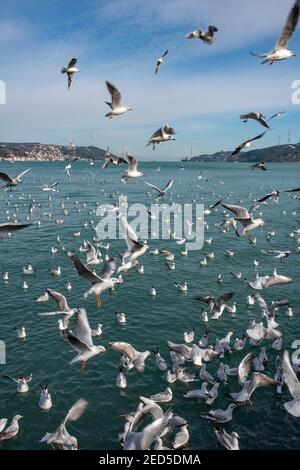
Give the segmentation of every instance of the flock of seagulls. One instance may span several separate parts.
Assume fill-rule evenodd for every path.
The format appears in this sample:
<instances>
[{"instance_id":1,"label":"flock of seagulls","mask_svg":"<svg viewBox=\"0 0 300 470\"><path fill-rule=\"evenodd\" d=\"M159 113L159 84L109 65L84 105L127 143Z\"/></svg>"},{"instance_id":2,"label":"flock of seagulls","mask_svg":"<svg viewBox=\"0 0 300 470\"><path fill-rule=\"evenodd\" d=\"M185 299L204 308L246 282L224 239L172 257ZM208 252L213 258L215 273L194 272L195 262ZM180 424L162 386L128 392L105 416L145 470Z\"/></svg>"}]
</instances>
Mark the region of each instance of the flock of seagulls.
<instances>
[{"instance_id":1,"label":"flock of seagulls","mask_svg":"<svg viewBox=\"0 0 300 470\"><path fill-rule=\"evenodd\" d=\"M149 374L150 364L159 371L162 385L155 393L142 395L136 390L137 402L123 416L124 426L116 440L124 450L159 450L180 449L189 446L192 423L176 413L173 405L175 394L185 403L200 405L197 420L212 431L216 442L228 450L238 450L248 445L242 440L234 417L248 406L255 407L255 400L266 392L274 400L279 400L288 391L291 399L283 403L284 411L293 418L300 418L300 384L297 375L300 371L300 367L289 354L280 322L283 308L287 308L286 316L290 322L295 315L289 299L276 299L270 304L260 295L267 289L281 287L288 289L295 281L293 275L279 274L276 268L264 277L258 273L260 262L257 258L251 260L256 272L255 280L248 280L242 270L250 268L236 261L235 268L240 271L231 273L232 291L220 292L226 273L226 268L211 284L211 293L201 292L193 298L201 308L199 318L190 330L179 331L177 338L164 338L164 349L154 344L148 349L138 348L138 339L132 344L121 339L108 341L104 346L97 343L103 332L102 322L92 328L86 306L86 298L95 296L97 309L103 309L103 297L109 291L121 296L129 291L118 289L118 285L129 285L128 279L147 275L147 269L141 261L157 256L172 279L178 260L192 256L184 246L187 240L170 231L170 238L161 249L151 245L151 240L142 240L117 206L112 205L110 210L118 213L124 250L123 254L117 253L112 243L105 244L95 236L89 240L82 236L82 230L95 230L93 216L96 212L74 200L78 213L88 215L82 228L73 233L73 241L80 243L79 249L69 251L62 245L59 233L55 243L51 240L48 253L49 257L55 257L58 252L65 255L65 261L89 287L74 307L70 307L66 295L45 284L45 290L35 299L39 321L45 322L44 317L58 318L56 330L64 345L76 353L69 363L70 368L79 363L84 381L88 362L104 361L106 356L115 357L116 387L124 391L137 374ZM248 193L249 210L243 201L233 201L237 196L233 190L220 194L224 181L213 182L195 174L195 181L188 182L192 202L196 201L201 185L215 185L211 194L214 199L205 212L206 217L218 218L217 223L203 222L211 237L204 240L205 258L198 262L199 271L208 271L217 258L213 250L215 236L231 237L257 249L262 238L254 238L253 232L264 227L263 212L280 204L281 193L295 202L300 188L286 189L272 189L261 186L260 190L271 191L261 197ZM42 186L41 191L49 193L47 201L42 202L18 190L23 177L31 169L27 169L15 177L0 171L0 177L5 183L7 211L7 222L0 224L0 238L7 236L12 244L17 243L17 231L27 228L42 228L47 217L52 222L55 203L63 215L54 221L59 227L69 215L70 196L59 202L60 181ZM90 408L87 398L78 398L57 428L40 438L39 442L61 450L78 450L78 439L66 430ZM300 0L296 0L283 30L272 52L262 55L263 63L287 59L296 54L288 50L289 41L298 24ZM127 165L121 179L127 188L131 179L142 178L145 174L138 170L138 159L127 152L126 158L112 156L107 148L102 169ZM281 262L300 253L300 233L299 222L292 218L298 213L286 210L281 213L296 223L288 236L296 249L260 250L261 253L272 254ZM180 197L180 176L161 185L143 181L144 185L155 191L158 200L169 197L170 202ZM110 119L133 109L123 104L121 93L110 81L105 82L112 101L106 102L110 109L106 116ZM6 417L0 418L0 442L18 437L21 414L15 414L10 421ZM0 379L15 384L18 394L27 394L37 377L31 373L26 376L1 375ZM49 377L49 383L42 385L38 402L41 412L51 414L55 401L51 389L54 378ZM175 139L176 129L164 123L150 138L146 145L156 146ZM190 279L170 281L170 287L174 292L174 313L176 308L176 294L188 303L190 282L196 273L190 272ZM208 45L213 45L218 28L210 25L206 33L199 29L187 34L188 39L196 38ZM254 120L266 129L270 129L269 122L285 112L276 113L268 119L263 113L252 112L240 115L242 121ZM238 320L241 332L238 337L234 330L224 331L224 336L217 335L214 325L222 324L224 318ZM30 201L26 223L18 223L19 204L12 204L14 194L18 194L20 200ZM69 91L77 71L77 59L73 58L60 72L67 75ZM22 267L23 289L28 291L30 282L24 279L33 278L36 270L31 261ZM149 296L154 303L160 296L159 275L149 283ZM113 199L121 194L120 188L114 191L101 179L102 195ZM48 268L49 280L64 277L65 263L61 266ZM28 329L20 325L14 328L16 341L28 341ZM241 144L233 151L234 156L265 135L267 131ZM239 254L227 248L224 252L224 263L234 263ZM115 322L127 328L126 313L116 311ZM258 306L261 318L245 318L245 308L254 311ZM235 284L244 294L244 307L236 300ZM168 53L167 49L157 61L155 71L156 75ZM263 161L251 166L251 170L268 171ZM276 241L276 231L268 232L265 243ZM55 301L55 310L41 311L43 305ZM4 285L10 282L9 273L5 271L2 277ZM70 281L65 279L65 289L69 292L73 289ZM43 205L47 205L47 212L35 217ZM21 408L22 402L14 395L16 406ZM188 225L191 231L196 220L188 220ZM149 220L156 217L148 210ZM272 362L270 358L274 352L277 358ZM41 416L41 425L46 426L46 421ZM145 196L151 199L153 195L148 191ZM25 427L30 425L24 416ZM87 260L82 260L83 252Z\"/></svg>"}]
</instances>

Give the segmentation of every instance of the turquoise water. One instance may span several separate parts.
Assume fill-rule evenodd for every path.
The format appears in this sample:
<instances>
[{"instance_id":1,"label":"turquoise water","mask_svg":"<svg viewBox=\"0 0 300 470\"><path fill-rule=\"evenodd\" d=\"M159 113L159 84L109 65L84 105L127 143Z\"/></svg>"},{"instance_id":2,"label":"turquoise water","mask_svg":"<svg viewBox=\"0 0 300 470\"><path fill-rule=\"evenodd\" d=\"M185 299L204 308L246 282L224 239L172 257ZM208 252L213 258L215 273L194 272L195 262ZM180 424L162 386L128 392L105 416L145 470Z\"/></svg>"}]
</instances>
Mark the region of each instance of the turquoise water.
<instances>
[{"instance_id":1,"label":"turquoise water","mask_svg":"<svg viewBox=\"0 0 300 470\"><path fill-rule=\"evenodd\" d=\"M13 220L24 221L32 200L36 208L31 216L32 221L41 220L41 227L34 226L0 241L0 270L10 272L9 284L0 283L0 339L5 340L7 348L7 364L0 366L0 373L14 376L34 374L29 393L23 396L17 393L15 385L11 381L0 380L0 417L11 418L16 412L24 416L18 436L13 440L0 443L0 449L44 449L47 445L37 443L45 432L55 430L70 406L81 396L90 402L86 413L75 423L68 424L69 431L76 436L81 449L119 449L118 435L124 429L121 414L135 410L140 396L159 392L166 388L165 373L156 370L153 356L147 359L145 373L127 372L128 387L121 392L115 385L119 363L119 355L111 350L90 360L85 371L80 373L80 365L68 365L75 353L59 334L55 317L38 317L37 312L53 310L56 304L51 300L45 304L37 304L35 300L48 286L65 294L71 306L86 307L92 328L101 321L104 334L94 342L103 345L115 340L130 342L138 350L158 348L171 366L166 340L183 344L183 333L195 327L197 342L207 328L200 318L201 304L193 300L194 295L217 295L230 291L235 292L238 311L235 317L225 312L220 322L209 322L210 344L230 330L239 338L247 327L250 318L261 319L259 306L246 307L246 297L252 292L246 283L232 279L230 272L242 272L245 277L253 279L257 273L268 275L276 265L280 273L294 277L294 284L264 290L263 297L268 301L289 298L295 314L293 319L288 319L283 308L278 318L283 337L283 348L289 349L293 340L300 339L299 260L298 255L291 255L283 265L271 255L261 253L261 249L297 249L297 243L287 235L300 224L299 201L283 194L278 207L272 203L262 208L266 225L255 232L257 244L252 246L245 238L237 238L233 231L223 235L214 225L222 220L222 209L206 217L209 227L205 231L205 239L213 237L213 244L184 257L179 255L183 248L172 241L149 241L150 248L169 249L175 253L176 271L167 271L164 258L147 253L140 262L146 267L144 276L132 269L125 277L125 281L112 295L104 293L102 309L95 309L95 297L81 298L90 285L79 277L66 253L70 250L77 250L84 239L92 240L95 233L91 227L82 226L88 220L98 221L95 211L97 203L115 203L118 190L128 197L129 204L136 202L151 204L143 179L160 186L174 178L174 186L166 199L181 203L202 202L207 206L220 198L250 207L252 198L264 195L269 189L299 187L299 164L268 164L269 172L250 172L248 164L225 164L189 163L182 172L179 163L144 163L140 165L146 177L128 182L125 186L120 182L121 168L104 170L98 164L91 166L84 161L72 164L72 176L69 181L64 174L65 162L1 164L1 169L14 175L29 167L31 171L24 178L21 186L9 193L2 189L0 195L0 221L5 222L8 211ZM235 410L233 420L225 429L239 432L241 449L299 449L299 421L286 412L282 404L291 398L286 387L280 397L273 388L256 390L253 396L254 407L243 406ZM186 386L177 382L172 385L173 401L163 406L186 418L190 425L190 449L219 449L211 424L200 418L209 408L203 401L185 400L182 395L185 391L200 387L200 381ZM48 383L54 405L48 413L39 410L40 383ZM229 400L224 394L238 389L235 377L230 377L228 386L221 386L218 399L213 404L213 408L226 408ZM247 351L256 349L247 344L244 351L226 355L224 362L236 367ZM22 269L30 260L36 273L23 278L30 284L27 292L22 289ZM271 342L266 341L270 361L265 372L273 377L276 352L270 348ZM41 190L41 185L60 180L59 191L52 195ZM110 253L114 255L125 250L125 242L110 240ZM13 329L25 325L28 335L25 340L16 340ZM173 283L187 280L189 288L187 295L178 292ZM204 268L198 264L205 254L214 251L216 257ZM127 325L119 326L115 321L115 311L126 313ZM62 277L51 276L49 268L62 266ZM218 368L219 360L208 363L208 371L214 374ZM57 255L51 255L50 248L56 245L57 234L61 240ZM156 287L158 295L154 300L149 293L152 284ZM231 258L224 256L224 250L232 250L237 253ZM69 294L64 287L68 280L74 288ZM276 236L267 242L267 233L276 230ZM221 286L217 281L220 272L225 280ZM253 258L261 261L258 268L253 267ZM61 201L70 212L64 216ZM59 217L65 220L60 226L54 222ZM73 233L81 230L81 238L74 238ZM79 253L80 259L85 260L85 253ZM197 177L201 171L203 176L201 182ZM162 171L155 171L159 165Z\"/></svg>"}]
</instances>

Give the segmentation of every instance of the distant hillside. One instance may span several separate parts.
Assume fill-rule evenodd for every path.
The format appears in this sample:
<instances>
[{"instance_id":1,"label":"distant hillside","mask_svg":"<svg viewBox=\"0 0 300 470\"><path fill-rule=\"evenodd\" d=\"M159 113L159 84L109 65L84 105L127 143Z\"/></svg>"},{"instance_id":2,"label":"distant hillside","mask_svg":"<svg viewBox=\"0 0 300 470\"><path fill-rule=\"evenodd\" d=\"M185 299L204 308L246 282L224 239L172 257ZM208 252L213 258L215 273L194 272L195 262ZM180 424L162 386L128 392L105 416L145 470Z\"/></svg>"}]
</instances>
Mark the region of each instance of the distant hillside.
<instances>
[{"instance_id":1,"label":"distant hillside","mask_svg":"<svg viewBox=\"0 0 300 470\"><path fill-rule=\"evenodd\" d=\"M63 160L70 158L78 157L84 159L96 159L103 160L106 151L94 146L86 146L88 147L80 146L66 146L35 143L0 143L0 159L26 160L37 161L50 161Z\"/></svg>"},{"instance_id":2,"label":"distant hillside","mask_svg":"<svg viewBox=\"0 0 300 470\"><path fill-rule=\"evenodd\" d=\"M211 155L207 154L192 157L189 161L195 161L212 162L216 161L231 162L235 161L246 162L255 162L259 161L270 162L300 162L300 143L293 145L279 145L271 147L261 149L251 150L247 152L241 152L239 155L232 157L230 151L221 151Z\"/></svg>"}]
</instances>

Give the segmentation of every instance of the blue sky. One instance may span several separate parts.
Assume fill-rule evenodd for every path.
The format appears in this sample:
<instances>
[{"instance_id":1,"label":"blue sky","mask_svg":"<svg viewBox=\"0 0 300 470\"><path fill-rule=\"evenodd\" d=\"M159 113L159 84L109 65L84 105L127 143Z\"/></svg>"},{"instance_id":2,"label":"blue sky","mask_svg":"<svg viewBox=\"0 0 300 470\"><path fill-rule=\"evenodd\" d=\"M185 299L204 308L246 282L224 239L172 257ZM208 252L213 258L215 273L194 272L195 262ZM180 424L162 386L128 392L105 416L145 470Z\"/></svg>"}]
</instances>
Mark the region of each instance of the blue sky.
<instances>
[{"instance_id":1,"label":"blue sky","mask_svg":"<svg viewBox=\"0 0 300 470\"><path fill-rule=\"evenodd\" d=\"M294 0L163 0L91 0L83 1L33 0L0 1L0 79L5 81L7 89L7 105L0 105L0 141L37 141L47 143L68 144L72 138L79 145L88 145L90 132L93 128L94 144L104 148L109 145L113 152L120 153L124 143L126 149L144 159L178 159L188 154L191 145L196 154L232 149L241 142L260 133L261 128L255 123L242 124L238 118L240 112L261 111L267 115L284 110L289 111L284 117L273 121L273 128L257 146L276 145L281 137L281 143L286 143L290 128L293 142L300 142L299 114L300 106L291 104L292 82L300 79L300 27L291 41L290 48L297 53L297 57L271 66L262 66L249 52L265 52L272 49ZM124 104L134 107L134 111L113 120L105 119L107 94L105 80L111 80L122 92ZM153 151L145 146L148 137L165 122L173 126L178 130L176 142L165 143ZM209 47L196 40L185 40L185 34L197 28L205 29L209 24L215 24L219 29L214 46ZM71 57L77 57L81 71L75 78L71 92L66 91L66 77L59 72ZM158 76L154 75L155 62L167 47L170 51Z\"/></svg>"}]
</instances>

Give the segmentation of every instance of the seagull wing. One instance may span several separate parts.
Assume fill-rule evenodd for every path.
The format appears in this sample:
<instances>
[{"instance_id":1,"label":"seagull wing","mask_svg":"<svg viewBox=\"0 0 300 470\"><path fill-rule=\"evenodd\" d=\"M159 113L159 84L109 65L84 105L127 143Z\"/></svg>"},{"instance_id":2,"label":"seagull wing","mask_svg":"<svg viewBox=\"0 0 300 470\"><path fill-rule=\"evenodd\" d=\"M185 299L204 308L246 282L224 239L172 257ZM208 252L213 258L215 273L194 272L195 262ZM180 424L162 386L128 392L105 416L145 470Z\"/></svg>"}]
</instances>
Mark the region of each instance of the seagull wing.
<instances>
[{"instance_id":1,"label":"seagull wing","mask_svg":"<svg viewBox=\"0 0 300 470\"><path fill-rule=\"evenodd\" d=\"M76 318L76 337L84 343L89 347L93 347L93 343L91 329L87 315L87 313L85 309L81 308L81 309L76 310L75 314Z\"/></svg>"},{"instance_id":2,"label":"seagull wing","mask_svg":"<svg viewBox=\"0 0 300 470\"><path fill-rule=\"evenodd\" d=\"M165 192L167 191L173 186L174 180L170 180L163 189L162 191Z\"/></svg>"},{"instance_id":3,"label":"seagull wing","mask_svg":"<svg viewBox=\"0 0 300 470\"><path fill-rule=\"evenodd\" d=\"M121 224L122 235L126 242L128 248L130 251L138 240L137 234L135 232L131 226L125 218L126 217L121 216L120 218Z\"/></svg>"},{"instance_id":4,"label":"seagull wing","mask_svg":"<svg viewBox=\"0 0 300 470\"><path fill-rule=\"evenodd\" d=\"M247 378L249 374L252 365L253 359L254 357L252 353L248 353L243 359L239 365L238 368L238 377L240 382L244 382Z\"/></svg>"},{"instance_id":5,"label":"seagull wing","mask_svg":"<svg viewBox=\"0 0 300 470\"><path fill-rule=\"evenodd\" d=\"M18 180L25 174L29 171L30 171L30 168L24 171L15 178L16 179Z\"/></svg>"},{"instance_id":6,"label":"seagull wing","mask_svg":"<svg viewBox=\"0 0 300 470\"><path fill-rule=\"evenodd\" d=\"M132 155L128 153L126 155L129 161L129 172L133 171L133 172L137 170L138 162L136 158Z\"/></svg>"},{"instance_id":7,"label":"seagull wing","mask_svg":"<svg viewBox=\"0 0 300 470\"><path fill-rule=\"evenodd\" d=\"M73 349L79 354L84 353L91 350L91 347L85 343L85 342L80 339L70 330L65 330L64 329L63 334L64 339L68 341Z\"/></svg>"},{"instance_id":8,"label":"seagull wing","mask_svg":"<svg viewBox=\"0 0 300 470\"><path fill-rule=\"evenodd\" d=\"M287 385L292 396L296 399L300 399L300 384L298 379L291 365L290 359L288 351L284 351L282 365L284 380Z\"/></svg>"},{"instance_id":9,"label":"seagull wing","mask_svg":"<svg viewBox=\"0 0 300 470\"><path fill-rule=\"evenodd\" d=\"M277 41L275 46L275 50L282 49L287 49L288 47L289 40L290 40L295 30L298 23L300 10L300 0L296 0L296 1L289 14L288 18L284 27Z\"/></svg>"},{"instance_id":10,"label":"seagull wing","mask_svg":"<svg viewBox=\"0 0 300 470\"><path fill-rule=\"evenodd\" d=\"M110 258L106 263L101 274L101 279L105 280L111 278L114 273L116 272L117 268L117 264L115 259L114 258Z\"/></svg>"},{"instance_id":11,"label":"seagull wing","mask_svg":"<svg viewBox=\"0 0 300 470\"><path fill-rule=\"evenodd\" d=\"M134 360L137 354L137 351L133 348L131 344L124 342L110 342L109 344L113 350L114 350L125 355L126 356L131 360Z\"/></svg>"},{"instance_id":12,"label":"seagull wing","mask_svg":"<svg viewBox=\"0 0 300 470\"><path fill-rule=\"evenodd\" d=\"M79 275L91 283L94 284L102 282L101 278L95 274L85 266L83 264L76 255L71 255L71 259Z\"/></svg>"},{"instance_id":13,"label":"seagull wing","mask_svg":"<svg viewBox=\"0 0 300 470\"><path fill-rule=\"evenodd\" d=\"M250 216L247 209L243 207L237 205L233 205L221 203L222 206L226 209L234 213L238 219L249 219L250 217Z\"/></svg>"},{"instance_id":14,"label":"seagull wing","mask_svg":"<svg viewBox=\"0 0 300 470\"><path fill-rule=\"evenodd\" d=\"M161 193L164 191L160 190L160 188L156 187L156 186L149 183L145 181L144 180L144 184L145 184L154 189L158 192Z\"/></svg>"},{"instance_id":15,"label":"seagull wing","mask_svg":"<svg viewBox=\"0 0 300 470\"><path fill-rule=\"evenodd\" d=\"M102 169L105 169L111 164L112 160L110 156L109 158L105 158L105 160L102 166Z\"/></svg>"},{"instance_id":16,"label":"seagull wing","mask_svg":"<svg viewBox=\"0 0 300 470\"><path fill-rule=\"evenodd\" d=\"M23 229L30 226L32 224L20 224L6 223L4 224L0 224L0 236L4 233L16 231Z\"/></svg>"},{"instance_id":17,"label":"seagull wing","mask_svg":"<svg viewBox=\"0 0 300 470\"><path fill-rule=\"evenodd\" d=\"M147 450L156 439L164 432L168 425L169 421L174 414L169 409L162 417L154 421L143 429L141 436L140 445L141 450Z\"/></svg>"},{"instance_id":18,"label":"seagull wing","mask_svg":"<svg viewBox=\"0 0 300 470\"><path fill-rule=\"evenodd\" d=\"M170 134L172 135L176 134L176 130L172 127L166 124L163 126L163 130L166 134Z\"/></svg>"},{"instance_id":19,"label":"seagull wing","mask_svg":"<svg viewBox=\"0 0 300 470\"><path fill-rule=\"evenodd\" d=\"M291 189L279 191L282 193L299 192L300 190L300 188L295 188L297 189Z\"/></svg>"},{"instance_id":20,"label":"seagull wing","mask_svg":"<svg viewBox=\"0 0 300 470\"><path fill-rule=\"evenodd\" d=\"M112 101L111 103L113 108L119 107L121 104L121 94L119 91L111 82L107 81L106 80L106 85L109 92L111 96Z\"/></svg>"},{"instance_id":21,"label":"seagull wing","mask_svg":"<svg viewBox=\"0 0 300 470\"><path fill-rule=\"evenodd\" d=\"M163 58L168 54L168 50L166 50L161 57Z\"/></svg>"},{"instance_id":22,"label":"seagull wing","mask_svg":"<svg viewBox=\"0 0 300 470\"><path fill-rule=\"evenodd\" d=\"M278 382L264 374L258 373L253 373L251 380L247 386L247 390L249 397L250 397L253 392L254 392L256 388L261 387L268 387L274 385L278 385Z\"/></svg>"},{"instance_id":23,"label":"seagull wing","mask_svg":"<svg viewBox=\"0 0 300 470\"><path fill-rule=\"evenodd\" d=\"M69 306L68 306L66 297L53 289L47 288L46 290L51 297L55 300L60 310L61 311L65 311L63 312L70 310Z\"/></svg>"},{"instance_id":24,"label":"seagull wing","mask_svg":"<svg viewBox=\"0 0 300 470\"><path fill-rule=\"evenodd\" d=\"M77 61L77 60L76 58L72 58L69 62L67 67L68 69L74 67L76 65Z\"/></svg>"},{"instance_id":25,"label":"seagull wing","mask_svg":"<svg viewBox=\"0 0 300 470\"><path fill-rule=\"evenodd\" d=\"M12 182L13 180L9 175L3 172L0 172L0 179L1 179L6 182Z\"/></svg>"},{"instance_id":26,"label":"seagull wing","mask_svg":"<svg viewBox=\"0 0 300 470\"><path fill-rule=\"evenodd\" d=\"M277 117L279 117L287 112L285 111L281 112L279 112L271 116L268 120L269 121Z\"/></svg>"},{"instance_id":27,"label":"seagull wing","mask_svg":"<svg viewBox=\"0 0 300 470\"><path fill-rule=\"evenodd\" d=\"M75 421L79 419L86 409L88 405L88 402L84 399L81 398L70 408L63 422L64 426L65 425L67 421Z\"/></svg>"}]
</instances>

